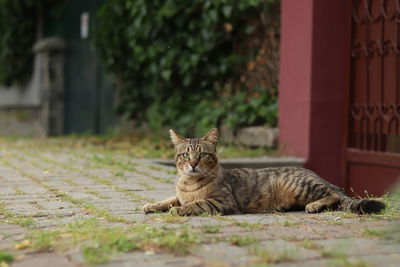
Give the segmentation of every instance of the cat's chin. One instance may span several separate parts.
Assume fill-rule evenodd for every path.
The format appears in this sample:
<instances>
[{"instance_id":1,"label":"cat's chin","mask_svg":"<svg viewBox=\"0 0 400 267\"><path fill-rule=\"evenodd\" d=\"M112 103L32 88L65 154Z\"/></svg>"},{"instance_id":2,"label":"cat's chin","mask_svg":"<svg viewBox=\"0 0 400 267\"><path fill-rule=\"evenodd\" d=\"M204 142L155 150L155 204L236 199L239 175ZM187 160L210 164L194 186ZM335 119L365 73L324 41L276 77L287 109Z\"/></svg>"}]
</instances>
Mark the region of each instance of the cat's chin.
<instances>
[{"instance_id":1,"label":"cat's chin","mask_svg":"<svg viewBox=\"0 0 400 267\"><path fill-rule=\"evenodd\" d=\"M198 172L189 172L191 173L185 172L185 174L184 172L185 176L193 177L197 177L202 176L202 173Z\"/></svg>"},{"instance_id":2,"label":"cat's chin","mask_svg":"<svg viewBox=\"0 0 400 267\"><path fill-rule=\"evenodd\" d=\"M197 178L202 176L202 173L198 172L182 172L182 175L187 178Z\"/></svg>"}]
</instances>

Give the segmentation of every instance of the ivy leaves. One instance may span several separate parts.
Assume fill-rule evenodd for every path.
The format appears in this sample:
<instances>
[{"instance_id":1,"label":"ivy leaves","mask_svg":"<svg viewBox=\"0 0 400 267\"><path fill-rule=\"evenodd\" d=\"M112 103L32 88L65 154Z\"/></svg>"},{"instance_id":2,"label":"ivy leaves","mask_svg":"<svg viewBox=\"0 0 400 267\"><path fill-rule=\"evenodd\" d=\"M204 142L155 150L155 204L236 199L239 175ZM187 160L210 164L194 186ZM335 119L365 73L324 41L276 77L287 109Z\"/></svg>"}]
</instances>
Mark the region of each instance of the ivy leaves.
<instances>
[{"instance_id":1,"label":"ivy leaves","mask_svg":"<svg viewBox=\"0 0 400 267\"><path fill-rule=\"evenodd\" d=\"M32 73L33 59L32 47L35 40L36 24L36 7L34 1L8 0L0 0L0 84L8 86L19 83L23 83L29 79Z\"/></svg>"},{"instance_id":2,"label":"ivy leaves","mask_svg":"<svg viewBox=\"0 0 400 267\"><path fill-rule=\"evenodd\" d=\"M120 80L122 85L119 111L140 121L147 121L155 128L166 124L183 128L193 128L199 119L207 121L203 124L215 124L227 111L214 109L213 100L219 95L216 84L226 84L234 76L240 64L246 59L235 55L234 41L252 33L252 28L246 21L257 16L261 5L267 4L266 0L244 0L240 1L220 0L195 0L191 1L169 0L110 0L105 2L98 14L99 22L95 30L95 42L108 69ZM250 121L256 122L260 115L251 115ZM210 111L207 115L202 112L206 109ZM232 120L232 124L240 123Z\"/></svg>"}]
</instances>

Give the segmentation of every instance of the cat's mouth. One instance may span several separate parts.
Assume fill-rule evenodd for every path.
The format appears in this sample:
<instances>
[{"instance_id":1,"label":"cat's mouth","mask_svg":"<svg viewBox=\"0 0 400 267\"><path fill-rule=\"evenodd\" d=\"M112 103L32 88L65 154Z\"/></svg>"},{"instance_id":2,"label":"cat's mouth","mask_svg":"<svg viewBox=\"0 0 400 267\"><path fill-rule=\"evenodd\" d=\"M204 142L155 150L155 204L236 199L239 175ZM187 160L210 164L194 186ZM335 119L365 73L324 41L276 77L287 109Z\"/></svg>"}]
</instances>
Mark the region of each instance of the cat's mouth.
<instances>
[{"instance_id":1,"label":"cat's mouth","mask_svg":"<svg viewBox=\"0 0 400 267\"><path fill-rule=\"evenodd\" d=\"M189 168L185 168L184 170L184 173L190 176L198 176L202 174L202 172L197 168L187 167Z\"/></svg>"}]
</instances>

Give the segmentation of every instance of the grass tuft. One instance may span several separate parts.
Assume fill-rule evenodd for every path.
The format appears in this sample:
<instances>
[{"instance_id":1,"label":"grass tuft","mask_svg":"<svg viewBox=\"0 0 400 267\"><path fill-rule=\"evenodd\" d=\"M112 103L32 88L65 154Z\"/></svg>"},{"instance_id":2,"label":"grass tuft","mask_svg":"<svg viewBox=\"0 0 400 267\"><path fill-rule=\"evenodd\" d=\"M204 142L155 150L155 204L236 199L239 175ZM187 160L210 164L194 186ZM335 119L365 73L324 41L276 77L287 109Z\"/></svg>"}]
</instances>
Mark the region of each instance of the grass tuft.
<instances>
[{"instance_id":1,"label":"grass tuft","mask_svg":"<svg viewBox=\"0 0 400 267\"><path fill-rule=\"evenodd\" d=\"M161 220L166 223L183 223L187 221L188 220L187 217L180 216L176 216L169 213L157 213L159 214L155 214L152 216L156 218L156 220Z\"/></svg>"},{"instance_id":2,"label":"grass tuft","mask_svg":"<svg viewBox=\"0 0 400 267\"><path fill-rule=\"evenodd\" d=\"M4 266L2 264L2 262L7 263L9 263L13 261L14 260L14 256L11 254L5 251L1 250L0 251L0 266ZM6 264L5 266L7 266Z\"/></svg>"},{"instance_id":3,"label":"grass tuft","mask_svg":"<svg viewBox=\"0 0 400 267\"><path fill-rule=\"evenodd\" d=\"M30 216L24 215L15 214L12 212L6 209L6 205L4 202L0 202L0 215L4 217L5 221L5 222L18 225L29 228L32 228L36 226L34 218L34 216ZM38 215L42 215L38 213L35 217Z\"/></svg>"},{"instance_id":4,"label":"grass tuft","mask_svg":"<svg viewBox=\"0 0 400 267\"><path fill-rule=\"evenodd\" d=\"M286 226L293 226L297 224L296 222L288 221L287 220L283 222L283 225Z\"/></svg>"},{"instance_id":5,"label":"grass tuft","mask_svg":"<svg viewBox=\"0 0 400 267\"><path fill-rule=\"evenodd\" d=\"M247 246L251 244L258 243L259 241L260 240L254 237L255 236L245 235L233 235L235 236L231 236L228 240L232 245L241 246Z\"/></svg>"},{"instance_id":6,"label":"grass tuft","mask_svg":"<svg viewBox=\"0 0 400 267\"><path fill-rule=\"evenodd\" d=\"M293 260L298 251L293 250L283 250L275 252L276 251L272 252L258 247L253 247L249 249L249 253L258 257L260 261L267 264L285 262Z\"/></svg>"},{"instance_id":7,"label":"grass tuft","mask_svg":"<svg viewBox=\"0 0 400 267\"><path fill-rule=\"evenodd\" d=\"M396 226L390 228L382 229L370 229L368 228L364 229L363 234L367 236L371 236L380 238L385 239L392 240L400 243L400 225L396 225Z\"/></svg>"},{"instance_id":8,"label":"grass tuft","mask_svg":"<svg viewBox=\"0 0 400 267\"><path fill-rule=\"evenodd\" d=\"M202 226L202 231L205 233L219 233L220 231L221 226L219 225L218 225L207 224Z\"/></svg>"},{"instance_id":9,"label":"grass tuft","mask_svg":"<svg viewBox=\"0 0 400 267\"><path fill-rule=\"evenodd\" d=\"M224 216L220 215L212 215L211 217L218 220L227 222L239 227L244 228L248 230L260 230L264 229L264 225L260 223L252 223L244 221L239 221L231 217ZM205 216L209 216L206 214L202 215Z\"/></svg>"},{"instance_id":10,"label":"grass tuft","mask_svg":"<svg viewBox=\"0 0 400 267\"><path fill-rule=\"evenodd\" d=\"M304 240L300 242L299 241L299 245L307 249L317 250L321 248L321 246L312 241L308 240Z\"/></svg>"}]
</instances>

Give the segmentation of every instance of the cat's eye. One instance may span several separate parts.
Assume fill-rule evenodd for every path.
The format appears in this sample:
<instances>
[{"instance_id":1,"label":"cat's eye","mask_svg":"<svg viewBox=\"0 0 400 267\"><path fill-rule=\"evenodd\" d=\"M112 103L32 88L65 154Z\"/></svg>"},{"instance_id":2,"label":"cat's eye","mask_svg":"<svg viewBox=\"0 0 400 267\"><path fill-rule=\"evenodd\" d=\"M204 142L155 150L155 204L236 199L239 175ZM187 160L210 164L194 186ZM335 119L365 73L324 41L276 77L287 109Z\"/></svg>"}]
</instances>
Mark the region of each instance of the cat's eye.
<instances>
[{"instance_id":1,"label":"cat's eye","mask_svg":"<svg viewBox=\"0 0 400 267\"><path fill-rule=\"evenodd\" d=\"M183 158L187 159L191 158L190 157L189 153L183 153L182 156Z\"/></svg>"},{"instance_id":2,"label":"cat's eye","mask_svg":"<svg viewBox=\"0 0 400 267\"><path fill-rule=\"evenodd\" d=\"M204 158L209 154L205 153L200 153L200 158L202 159Z\"/></svg>"}]
</instances>

